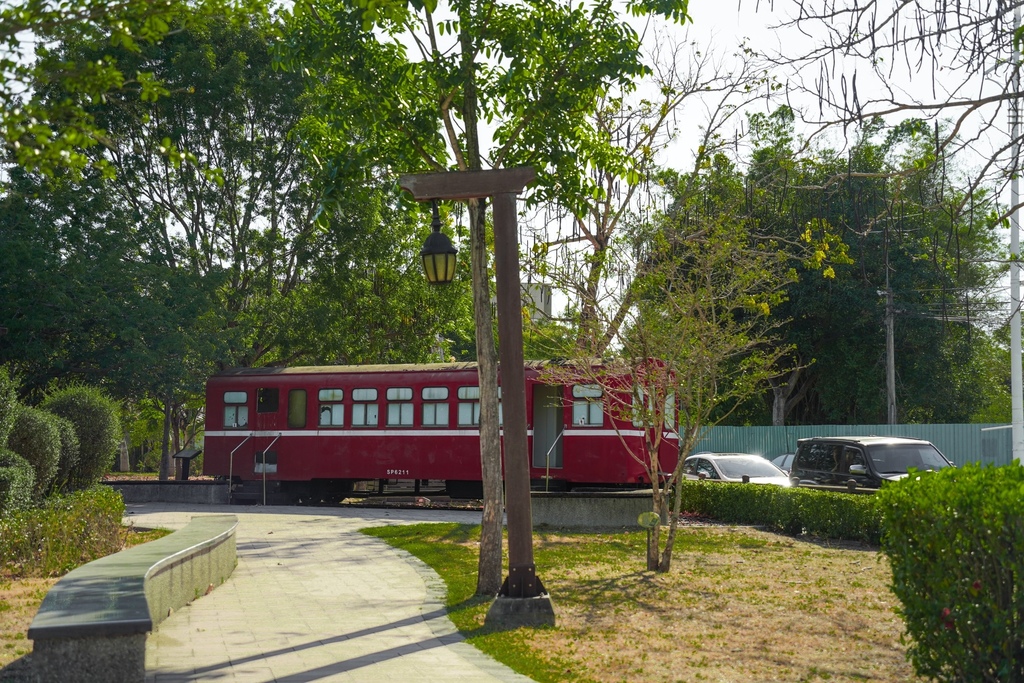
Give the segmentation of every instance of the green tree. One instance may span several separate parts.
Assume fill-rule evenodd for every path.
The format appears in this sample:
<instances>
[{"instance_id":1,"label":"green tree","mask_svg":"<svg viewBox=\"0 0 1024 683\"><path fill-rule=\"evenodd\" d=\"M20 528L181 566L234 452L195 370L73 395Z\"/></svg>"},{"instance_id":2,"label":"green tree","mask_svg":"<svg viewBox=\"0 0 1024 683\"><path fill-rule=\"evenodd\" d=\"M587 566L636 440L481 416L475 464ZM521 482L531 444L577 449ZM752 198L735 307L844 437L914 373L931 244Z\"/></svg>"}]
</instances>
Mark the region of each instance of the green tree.
<instances>
[{"instance_id":1,"label":"green tree","mask_svg":"<svg viewBox=\"0 0 1024 683\"><path fill-rule=\"evenodd\" d=\"M7 438L13 428L18 400L17 401L18 383L15 377L12 377L10 371L6 366L0 365L0 448L6 447Z\"/></svg>"},{"instance_id":2,"label":"green tree","mask_svg":"<svg viewBox=\"0 0 1024 683\"><path fill-rule=\"evenodd\" d=\"M132 223L106 190L106 181L94 175L79 182L35 176L13 169L7 193L0 201L7 210L0 219L0 242L5 248L0 256L0 290L7 295L0 304L10 329L0 353L25 375L27 390L37 394L55 378L66 384L72 378L105 384L121 397L180 395L201 392L205 378L215 369L214 361L226 355L226 347L217 335L227 324L217 308L211 281L175 272L153 261L133 238Z\"/></svg>"},{"instance_id":3,"label":"green tree","mask_svg":"<svg viewBox=\"0 0 1024 683\"><path fill-rule=\"evenodd\" d=\"M885 362L886 287L893 291L897 406L901 421L964 422L972 417L983 398L977 378L980 360L977 344L985 337L978 327L991 323L992 286L999 272L992 264L997 249L993 196L959 181L954 167L935 164L934 138L921 122L910 121L887 130L879 120L862 127L846 155L826 148L810 148L800 155L790 110L783 108L770 115L757 115L750 120L755 146L746 180L751 215L764 233L792 241L803 232L824 226L842 239L843 259L834 259L831 279L807 276L815 263L794 264L802 276L788 290L789 297L779 313L789 319L783 340L795 350L788 363L795 369L775 380L770 402L774 423L885 423L887 414Z\"/></svg>"},{"instance_id":4,"label":"green tree","mask_svg":"<svg viewBox=\"0 0 1024 683\"><path fill-rule=\"evenodd\" d=\"M56 173L50 178L12 168L0 217L0 288L11 324L2 352L18 362L36 391L61 373L105 381L121 398L159 400L169 418L162 473L168 477L183 413L217 367L293 363L419 361L432 354L439 338L458 325L459 293L430 294L415 266L417 215L394 200L390 185L354 172L340 175L307 163L295 126L302 116L303 78L273 70L271 62L272 31L266 16L256 15L245 24L217 19L197 19L159 43L112 51L101 42L71 35L57 51L66 62L94 60L105 54L119 70L151 72L169 88L157 101L143 101L126 92L111 93L88 111L110 136L110 146L89 153L118 172L112 179L86 169L79 178ZM39 97L55 102L70 95L55 80ZM337 190L328 203L323 200L325 185Z\"/></svg>"},{"instance_id":5,"label":"green tree","mask_svg":"<svg viewBox=\"0 0 1024 683\"><path fill-rule=\"evenodd\" d=\"M435 2L302 0L287 15L285 65L304 70L318 82L313 95L320 105L307 124L315 154L333 167L398 168L402 170L467 171L531 164L540 177L533 194L540 200L556 197L572 204L598 190L586 172L592 159L617 153L587 119L610 87L629 88L633 79L647 71L639 56L639 36L608 0L587 4L458 0L440 8ZM501 583L501 471L497 413L496 356L492 336L484 201L469 200L470 245L477 353L481 379L481 454L484 484L484 507L478 593L494 595ZM635 16L662 16L681 22L686 18L686 0L628 1L625 8ZM492 125L491 145L481 138L481 121Z\"/></svg>"},{"instance_id":6,"label":"green tree","mask_svg":"<svg viewBox=\"0 0 1024 683\"><path fill-rule=\"evenodd\" d=\"M979 371L977 382L983 392L981 404L969 421L973 423L1010 423L1012 418L1011 411L1011 394L1009 353L1008 330L1004 327L994 333L985 334L979 332L975 340Z\"/></svg>"},{"instance_id":7,"label":"green tree","mask_svg":"<svg viewBox=\"0 0 1024 683\"><path fill-rule=\"evenodd\" d=\"M108 3L91 0L66 0L57 4L29 0L6 3L0 10L0 124L6 149L26 169L52 174L59 169L81 170L92 162L105 171L109 169L100 157L88 157L87 150L111 143L108 133L93 117L89 107L113 92L128 92L144 100L153 100L168 91L149 71L125 71L112 62L111 53L121 50L137 51L164 38L177 25L206 16L242 16L261 9L260 1L235 3L223 0L116 0ZM106 46L92 59L66 60L53 49L70 35ZM57 101L40 97L41 91L56 83L68 96Z\"/></svg>"}]
</instances>

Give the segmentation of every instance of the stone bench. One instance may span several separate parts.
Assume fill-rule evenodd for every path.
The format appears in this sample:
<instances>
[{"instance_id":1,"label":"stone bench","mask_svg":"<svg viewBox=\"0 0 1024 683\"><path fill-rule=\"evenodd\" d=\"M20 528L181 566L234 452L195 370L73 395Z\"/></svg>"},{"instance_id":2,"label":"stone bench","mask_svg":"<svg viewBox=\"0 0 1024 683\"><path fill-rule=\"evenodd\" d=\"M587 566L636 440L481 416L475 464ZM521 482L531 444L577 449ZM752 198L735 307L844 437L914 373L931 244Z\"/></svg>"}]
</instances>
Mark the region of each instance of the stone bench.
<instances>
[{"instance_id":1,"label":"stone bench","mask_svg":"<svg viewBox=\"0 0 1024 683\"><path fill-rule=\"evenodd\" d=\"M145 646L147 634L174 610L203 595L226 580L235 567L237 518L233 515L196 516L185 528L162 538L94 561L67 573L46 595L27 635L34 642L29 669L33 680L75 682L141 682L145 680Z\"/></svg>"}]
</instances>

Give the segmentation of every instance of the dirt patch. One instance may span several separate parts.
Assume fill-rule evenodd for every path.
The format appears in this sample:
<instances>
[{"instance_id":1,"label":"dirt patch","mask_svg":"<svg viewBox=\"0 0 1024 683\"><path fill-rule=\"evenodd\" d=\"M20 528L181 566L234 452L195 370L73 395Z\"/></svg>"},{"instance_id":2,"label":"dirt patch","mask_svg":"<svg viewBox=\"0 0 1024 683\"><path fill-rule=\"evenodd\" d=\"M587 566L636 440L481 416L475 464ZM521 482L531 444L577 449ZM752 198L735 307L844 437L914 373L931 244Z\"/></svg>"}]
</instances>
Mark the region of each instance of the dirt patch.
<instances>
[{"instance_id":1,"label":"dirt patch","mask_svg":"<svg viewBox=\"0 0 1024 683\"><path fill-rule=\"evenodd\" d=\"M26 633L39 608L40 603L52 585L57 582L58 578L38 578L34 579L22 579L17 581L0 579L0 669L31 651L32 647L31 641L27 640Z\"/></svg>"},{"instance_id":2,"label":"dirt patch","mask_svg":"<svg viewBox=\"0 0 1024 683\"><path fill-rule=\"evenodd\" d=\"M590 560L594 548L579 549L571 561L573 534L541 535L538 556L554 551L561 568L538 569L557 605L558 629L535 631L527 640L547 658L566 665L566 681L574 678L601 681L718 681L741 682L782 681L915 681L899 638L904 626L895 611L897 601L889 589L891 573L883 555L864 546L826 547L747 528L708 527L681 529L672 571L667 576L646 571L641 558L629 559L611 546L622 541L609 536L607 561Z\"/></svg>"}]
</instances>

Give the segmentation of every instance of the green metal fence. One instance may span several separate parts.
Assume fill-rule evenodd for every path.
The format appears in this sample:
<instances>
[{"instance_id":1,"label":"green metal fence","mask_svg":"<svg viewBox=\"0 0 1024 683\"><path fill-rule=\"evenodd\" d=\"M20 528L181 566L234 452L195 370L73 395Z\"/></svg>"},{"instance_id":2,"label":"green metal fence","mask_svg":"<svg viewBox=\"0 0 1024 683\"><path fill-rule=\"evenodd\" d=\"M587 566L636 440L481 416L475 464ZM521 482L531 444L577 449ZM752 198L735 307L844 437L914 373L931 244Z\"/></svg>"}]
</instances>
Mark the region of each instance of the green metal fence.
<instances>
[{"instance_id":1,"label":"green metal fence","mask_svg":"<svg viewBox=\"0 0 1024 683\"><path fill-rule=\"evenodd\" d=\"M949 424L937 425L908 424L904 425L838 425L759 427L712 427L693 451L756 453L771 458L784 453L795 452L798 439L816 436L902 436L928 440L957 465L975 462L998 465L1008 464L1012 458L1011 431L1007 425L979 424Z\"/></svg>"}]
</instances>

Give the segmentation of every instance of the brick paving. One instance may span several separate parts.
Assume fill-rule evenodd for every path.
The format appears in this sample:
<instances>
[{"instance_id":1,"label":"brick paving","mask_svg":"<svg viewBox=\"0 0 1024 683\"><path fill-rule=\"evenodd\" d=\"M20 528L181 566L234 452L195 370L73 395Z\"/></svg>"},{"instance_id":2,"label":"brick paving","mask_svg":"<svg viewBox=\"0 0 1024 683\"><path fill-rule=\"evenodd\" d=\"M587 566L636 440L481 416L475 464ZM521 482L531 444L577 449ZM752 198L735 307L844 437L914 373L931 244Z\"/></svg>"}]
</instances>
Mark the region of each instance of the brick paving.
<instances>
[{"instance_id":1,"label":"brick paving","mask_svg":"<svg viewBox=\"0 0 1024 683\"><path fill-rule=\"evenodd\" d=\"M238 515L238 567L223 585L171 615L148 637L146 651L146 681L242 681L247 682L366 681L525 682L530 681L464 643L443 609L444 586L437 575L419 560L376 539L357 533L361 527L431 521L479 522L479 512L288 507L188 506L152 503L127 506L126 519L141 527L181 528L195 515L225 513Z\"/></svg>"}]
</instances>

